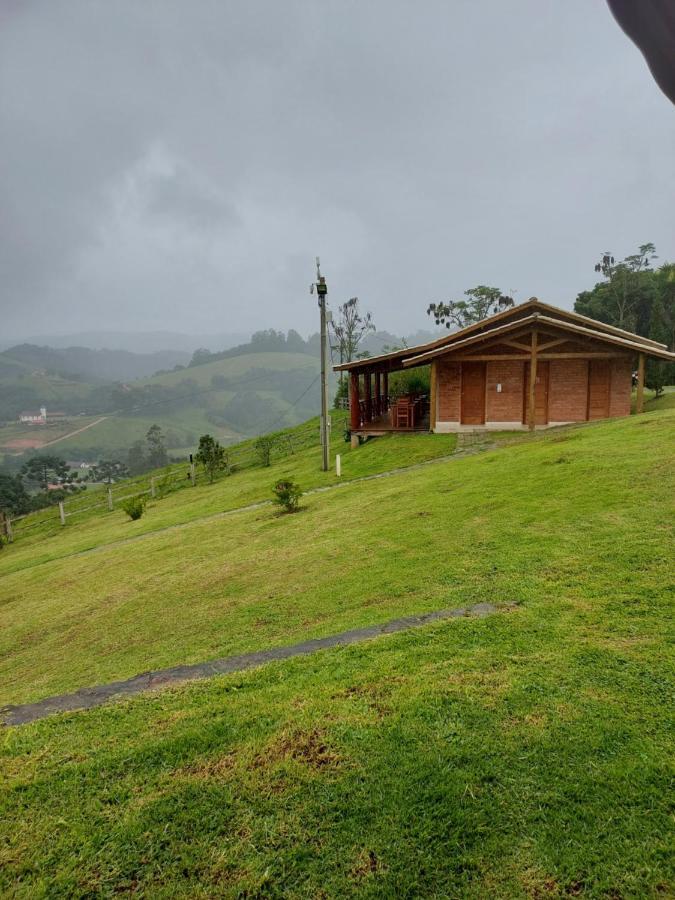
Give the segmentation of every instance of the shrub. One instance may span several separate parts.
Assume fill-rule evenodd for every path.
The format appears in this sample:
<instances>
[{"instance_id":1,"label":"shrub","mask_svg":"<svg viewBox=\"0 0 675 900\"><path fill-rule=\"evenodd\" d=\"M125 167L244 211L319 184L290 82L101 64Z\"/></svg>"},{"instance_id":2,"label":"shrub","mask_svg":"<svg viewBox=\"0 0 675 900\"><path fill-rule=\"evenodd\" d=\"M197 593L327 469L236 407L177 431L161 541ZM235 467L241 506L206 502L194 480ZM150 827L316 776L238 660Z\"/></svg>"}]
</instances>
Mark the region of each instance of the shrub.
<instances>
[{"instance_id":1,"label":"shrub","mask_svg":"<svg viewBox=\"0 0 675 900\"><path fill-rule=\"evenodd\" d=\"M274 485L273 490L275 497L275 502L281 506L285 512L290 513L297 511L302 493L301 489L299 485L287 479L282 479Z\"/></svg>"},{"instance_id":2,"label":"shrub","mask_svg":"<svg viewBox=\"0 0 675 900\"><path fill-rule=\"evenodd\" d=\"M136 497L130 497L121 502L122 508L132 520L136 520L140 519L144 511L147 501L144 496L140 496Z\"/></svg>"},{"instance_id":3,"label":"shrub","mask_svg":"<svg viewBox=\"0 0 675 900\"><path fill-rule=\"evenodd\" d=\"M169 474L160 477L156 475L155 479L155 499L162 499L170 493L172 489L172 480Z\"/></svg>"},{"instance_id":4,"label":"shrub","mask_svg":"<svg viewBox=\"0 0 675 900\"><path fill-rule=\"evenodd\" d=\"M271 462L271 457L272 451L275 445L275 439L270 435L262 435L254 442L254 448L260 462L264 467L269 467Z\"/></svg>"}]
</instances>

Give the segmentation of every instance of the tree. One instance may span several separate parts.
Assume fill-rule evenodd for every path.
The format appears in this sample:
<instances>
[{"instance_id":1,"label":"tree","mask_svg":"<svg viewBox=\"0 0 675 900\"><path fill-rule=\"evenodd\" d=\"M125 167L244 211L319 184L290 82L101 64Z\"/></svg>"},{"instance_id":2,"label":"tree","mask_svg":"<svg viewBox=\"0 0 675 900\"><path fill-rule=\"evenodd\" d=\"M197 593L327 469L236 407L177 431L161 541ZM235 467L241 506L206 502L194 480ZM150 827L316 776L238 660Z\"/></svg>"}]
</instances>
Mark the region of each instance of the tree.
<instances>
[{"instance_id":1,"label":"tree","mask_svg":"<svg viewBox=\"0 0 675 900\"><path fill-rule=\"evenodd\" d=\"M128 466L117 460L103 460L90 469L90 478L95 481L104 482L110 484L123 478L129 477L130 473Z\"/></svg>"},{"instance_id":2,"label":"tree","mask_svg":"<svg viewBox=\"0 0 675 900\"><path fill-rule=\"evenodd\" d=\"M272 451L275 445L275 438L271 435L262 435L254 442L254 448L262 466L269 467L271 463L271 457Z\"/></svg>"},{"instance_id":3,"label":"tree","mask_svg":"<svg viewBox=\"0 0 675 900\"><path fill-rule=\"evenodd\" d=\"M673 309L668 310L667 305L668 298L659 292L652 306L649 334L650 338L659 342L667 344L672 350L673 334ZM665 360L655 359L648 359L645 374L645 384L649 389L654 391L657 398L663 391L665 386L675 380L675 364Z\"/></svg>"},{"instance_id":4,"label":"tree","mask_svg":"<svg viewBox=\"0 0 675 900\"><path fill-rule=\"evenodd\" d=\"M159 468L167 465L168 461L168 457L165 445L164 438L161 428L157 424L153 424L148 431L146 435L146 440L148 448L148 455L147 460L149 468Z\"/></svg>"},{"instance_id":5,"label":"tree","mask_svg":"<svg viewBox=\"0 0 675 900\"><path fill-rule=\"evenodd\" d=\"M207 434L201 436L199 440L199 446L195 456L195 460L202 465L209 476L210 483L213 483L215 477L218 472L227 468L227 458L225 450L213 436Z\"/></svg>"},{"instance_id":6,"label":"tree","mask_svg":"<svg viewBox=\"0 0 675 900\"><path fill-rule=\"evenodd\" d=\"M21 467L21 474L23 481L29 485L36 486L46 491L50 484L57 484L67 489L73 486L72 483L76 477L70 473L68 466L62 458L54 455L33 456Z\"/></svg>"},{"instance_id":7,"label":"tree","mask_svg":"<svg viewBox=\"0 0 675 900\"><path fill-rule=\"evenodd\" d=\"M504 295L499 288L481 285L463 292L468 299L429 304L427 314L434 317L436 325L444 324L449 329L454 326L461 329L480 321L498 312L514 306L514 301L512 297Z\"/></svg>"},{"instance_id":8,"label":"tree","mask_svg":"<svg viewBox=\"0 0 675 900\"><path fill-rule=\"evenodd\" d=\"M17 515L27 512L30 508L30 500L20 476L0 473L0 511Z\"/></svg>"},{"instance_id":9,"label":"tree","mask_svg":"<svg viewBox=\"0 0 675 900\"><path fill-rule=\"evenodd\" d=\"M333 338L330 349L337 350L340 359L340 363L349 362L356 358L359 345L367 334L376 330L370 313L361 314L358 297L354 297L338 307L337 318L334 318L331 324ZM345 373L340 372L341 383Z\"/></svg>"},{"instance_id":10,"label":"tree","mask_svg":"<svg viewBox=\"0 0 675 900\"><path fill-rule=\"evenodd\" d=\"M307 347L305 341L297 331L292 329L287 332L286 341L286 351L291 352L302 353L306 352Z\"/></svg>"},{"instance_id":11,"label":"tree","mask_svg":"<svg viewBox=\"0 0 675 900\"><path fill-rule=\"evenodd\" d=\"M140 474L149 468L145 454L143 442L139 440L132 445L127 452L127 465L131 474L134 475Z\"/></svg>"},{"instance_id":12,"label":"tree","mask_svg":"<svg viewBox=\"0 0 675 900\"><path fill-rule=\"evenodd\" d=\"M584 313L584 306L592 303L596 308L596 315L591 317L598 318L598 306L604 316L602 320L621 328L642 333L649 327L649 314L645 309L640 316L640 306L648 307L650 302L649 294L653 288L653 276L651 264L656 257L654 243L646 243L639 246L639 251L626 257L617 263L609 250L603 253L600 260L595 266L595 271L602 274L606 280L603 287L598 285L594 288L595 297L580 295L575 306L575 310Z\"/></svg>"},{"instance_id":13,"label":"tree","mask_svg":"<svg viewBox=\"0 0 675 900\"><path fill-rule=\"evenodd\" d=\"M198 348L193 353L193 355L189 363L189 367L198 366L211 361L213 354L207 348Z\"/></svg>"},{"instance_id":14,"label":"tree","mask_svg":"<svg viewBox=\"0 0 675 900\"><path fill-rule=\"evenodd\" d=\"M657 296L660 304L658 315L659 322L658 327L662 338L653 338L665 342L671 351L675 350L675 264L667 263L662 266L655 274Z\"/></svg>"}]
</instances>

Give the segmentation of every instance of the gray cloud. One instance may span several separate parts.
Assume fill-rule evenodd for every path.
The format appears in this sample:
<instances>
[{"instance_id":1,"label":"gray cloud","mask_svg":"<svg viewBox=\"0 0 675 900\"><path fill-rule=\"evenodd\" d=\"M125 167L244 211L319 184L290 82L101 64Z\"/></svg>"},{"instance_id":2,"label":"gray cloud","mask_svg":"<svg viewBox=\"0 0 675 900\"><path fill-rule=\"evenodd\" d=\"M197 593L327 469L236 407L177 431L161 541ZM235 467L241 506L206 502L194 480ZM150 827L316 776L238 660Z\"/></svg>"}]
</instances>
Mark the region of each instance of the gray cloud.
<instances>
[{"instance_id":1,"label":"gray cloud","mask_svg":"<svg viewBox=\"0 0 675 900\"><path fill-rule=\"evenodd\" d=\"M267 2L55 0L4 5L0 27L0 275L3 332L14 335L95 328L239 331L264 326L315 329L315 308L307 293L315 253L321 255L334 304L358 293L381 327L401 331L427 326L425 307L482 281L569 307L579 289L592 284L595 255L607 246L620 256L648 239L672 259L675 122L672 107L655 86L640 55L616 26L603 0L526 0L343 2L337 0Z\"/></svg>"}]
</instances>

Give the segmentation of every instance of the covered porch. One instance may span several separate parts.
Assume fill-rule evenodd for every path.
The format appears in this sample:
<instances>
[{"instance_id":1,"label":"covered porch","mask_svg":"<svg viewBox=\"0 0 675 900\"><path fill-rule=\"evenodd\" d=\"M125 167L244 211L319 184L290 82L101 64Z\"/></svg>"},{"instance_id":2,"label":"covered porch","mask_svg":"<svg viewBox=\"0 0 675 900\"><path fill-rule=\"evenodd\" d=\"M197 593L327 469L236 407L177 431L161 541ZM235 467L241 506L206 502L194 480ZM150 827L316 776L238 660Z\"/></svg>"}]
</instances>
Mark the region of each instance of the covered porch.
<instances>
[{"instance_id":1,"label":"covered porch","mask_svg":"<svg viewBox=\"0 0 675 900\"><path fill-rule=\"evenodd\" d=\"M363 366L349 370L349 393L350 427L351 434L357 438L381 435L394 432L418 432L429 431L430 426L429 413L429 399L425 394L417 392L402 393L390 392L389 375L395 371L403 371L403 366L391 360L381 359L373 367Z\"/></svg>"}]
</instances>

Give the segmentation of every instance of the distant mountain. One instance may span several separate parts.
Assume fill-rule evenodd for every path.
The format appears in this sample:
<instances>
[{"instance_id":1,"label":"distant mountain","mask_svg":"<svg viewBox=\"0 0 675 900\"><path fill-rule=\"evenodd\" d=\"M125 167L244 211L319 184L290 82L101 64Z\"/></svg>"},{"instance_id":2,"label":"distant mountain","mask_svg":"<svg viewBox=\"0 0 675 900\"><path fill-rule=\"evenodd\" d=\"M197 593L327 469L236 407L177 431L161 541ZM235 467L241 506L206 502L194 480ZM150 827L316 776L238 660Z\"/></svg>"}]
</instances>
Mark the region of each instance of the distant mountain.
<instances>
[{"instance_id":1,"label":"distant mountain","mask_svg":"<svg viewBox=\"0 0 675 900\"><path fill-rule=\"evenodd\" d=\"M58 348L28 344L22 344L10 348L0 354L0 373L20 364L27 371L40 371L69 377L76 376L91 381L127 381L148 376L160 370L173 368L177 365L186 365L192 356L188 351L168 350L145 353L133 353L126 350L92 349L81 346Z\"/></svg>"},{"instance_id":2,"label":"distant mountain","mask_svg":"<svg viewBox=\"0 0 675 900\"><path fill-rule=\"evenodd\" d=\"M91 331L78 333L23 336L19 339L0 341L0 350L4 350L13 345L26 343L34 345L63 349L74 347L85 347L93 349L125 350L133 353L148 354L164 351L179 351L190 354L196 349L201 347L214 351L223 350L249 340L250 333L226 333L188 334L165 331L136 332Z\"/></svg>"}]
</instances>

